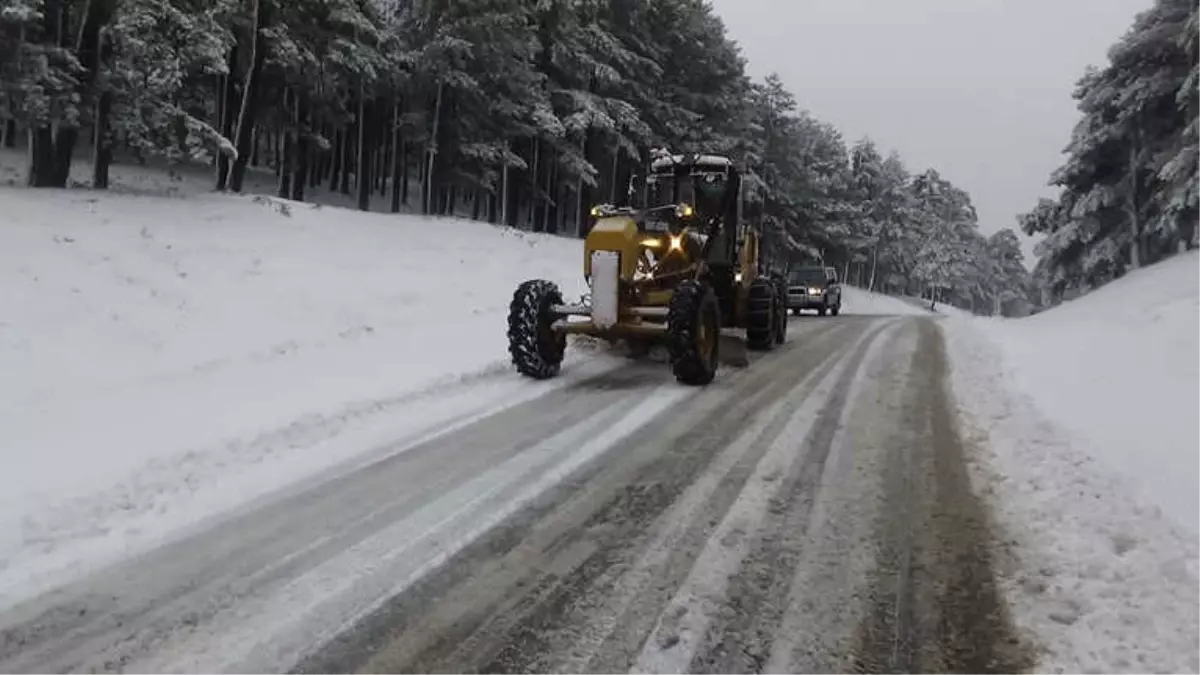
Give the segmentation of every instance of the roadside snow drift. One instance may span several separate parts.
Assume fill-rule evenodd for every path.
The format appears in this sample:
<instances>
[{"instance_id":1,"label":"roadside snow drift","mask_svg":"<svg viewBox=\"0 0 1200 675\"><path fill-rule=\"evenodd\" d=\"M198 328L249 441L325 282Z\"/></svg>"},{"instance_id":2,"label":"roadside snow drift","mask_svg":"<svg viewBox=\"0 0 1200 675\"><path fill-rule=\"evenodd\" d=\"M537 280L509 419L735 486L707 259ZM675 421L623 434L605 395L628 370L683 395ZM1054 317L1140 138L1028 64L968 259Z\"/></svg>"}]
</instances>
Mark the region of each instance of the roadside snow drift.
<instances>
[{"instance_id":1,"label":"roadside snow drift","mask_svg":"<svg viewBox=\"0 0 1200 675\"><path fill-rule=\"evenodd\" d=\"M873 292L847 285L843 285L843 303L842 314L853 315L932 315L928 311L907 300Z\"/></svg>"},{"instance_id":2,"label":"roadside snow drift","mask_svg":"<svg viewBox=\"0 0 1200 675\"><path fill-rule=\"evenodd\" d=\"M1197 547L1198 456L1200 449L1197 426L1200 293L1196 252L1139 271L1074 301L1041 314L1018 320L954 317L943 320L952 367L952 385L963 414L964 438L980 449L974 478L994 509L1003 532L1001 575L1018 624L1046 649L1039 672L1196 672L1200 667L1200 619Z\"/></svg>"},{"instance_id":3,"label":"roadside snow drift","mask_svg":"<svg viewBox=\"0 0 1200 675\"><path fill-rule=\"evenodd\" d=\"M567 296L579 297L580 242L463 221L361 213L267 198L199 195L181 199L73 191L36 191L0 187L0 412L2 479L0 494L0 605L45 585L156 542L156 538L367 451L488 405L495 407L552 386L512 376L487 386L489 372L508 372L505 333L506 308L516 284L532 276L558 280ZM446 390L440 399L421 398L433 386ZM472 377L471 395L456 381Z\"/></svg>"},{"instance_id":4,"label":"roadside snow drift","mask_svg":"<svg viewBox=\"0 0 1200 675\"><path fill-rule=\"evenodd\" d=\"M1200 257L1194 252L1142 270L1058 308L1020 320L985 321L986 332L1000 348L1018 389L1031 397L1043 414L1062 425L1104 467L1132 479L1142 499L1161 508L1167 516L1195 532L1200 530L1200 440L1197 417L1200 406Z\"/></svg>"}]
</instances>

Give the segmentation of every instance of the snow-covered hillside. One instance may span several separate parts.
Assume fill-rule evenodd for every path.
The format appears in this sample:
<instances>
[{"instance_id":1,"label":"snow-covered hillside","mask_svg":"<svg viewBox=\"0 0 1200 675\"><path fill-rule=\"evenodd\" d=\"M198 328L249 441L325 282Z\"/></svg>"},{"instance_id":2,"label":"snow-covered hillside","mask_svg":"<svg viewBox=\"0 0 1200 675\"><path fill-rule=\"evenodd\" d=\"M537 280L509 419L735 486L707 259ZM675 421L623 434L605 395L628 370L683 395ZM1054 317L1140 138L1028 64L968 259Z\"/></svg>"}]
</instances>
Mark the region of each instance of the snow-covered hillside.
<instances>
[{"instance_id":1,"label":"snow-covered hillside","mask_svg":"<svg viewBox=\"0 0 1200 675\"><path fill-rule=\"evenodd\" d=\"M1193 252L1147 268L1055 309L1017 321L956 316L944 320L956 394L964 413L965 432L982 453L975 477L994 506L1001 525L1008 533L1006 584L1019 623L1048 648L1040 671L1195 672L1200 666L1197 536L1200 379L1197 362L1200 351L1200 257Z\"/></svg>"},{"instance_id":2,"label":"snow-covered hillside","mask_svg":"<svg viewBox=\"0 0 1200 675\"><path fill-rule=\"evenodd\" d=\"M504 319L514 286L532 275L561 280L565 293L579 295L580 242L462 221L370 214L251 196L192 195L186 199L72 191L38 191L0 187L0 398L3 474L0 511L0 597L34 591L37 579L48 583L84 560L93 565L154 541L156 537L407 435L432 428L477 410L504 405L552 386L511 377L489 378L487 373L508 372ZM575 374L600 365L575 353Z\"/></svg>"}]
</instances>

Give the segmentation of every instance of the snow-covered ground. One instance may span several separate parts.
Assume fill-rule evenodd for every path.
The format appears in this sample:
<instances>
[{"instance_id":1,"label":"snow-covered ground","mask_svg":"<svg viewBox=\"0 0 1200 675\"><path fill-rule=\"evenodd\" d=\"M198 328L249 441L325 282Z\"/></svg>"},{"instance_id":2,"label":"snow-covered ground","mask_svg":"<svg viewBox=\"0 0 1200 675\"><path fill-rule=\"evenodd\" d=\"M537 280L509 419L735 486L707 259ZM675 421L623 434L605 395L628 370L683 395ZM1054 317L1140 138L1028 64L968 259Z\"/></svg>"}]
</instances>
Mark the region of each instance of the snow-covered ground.
<instances>
[{"instance_id":1,"label":"snow-covered ground","mask_svg":"<svg viewBox=\"0 0 1200 675\"><path fill-rule=\"evenodd\" d=\"M867 291L853 286L843 285L843 307L841 313L849 315L858 314L885 315L931 315L931 313L900 298Z\"/></svg>"},{"instance_id":2,"label":"snow-covered ground","mask_svg":"<svg viewBox=\"0 0 1200 675\"><path fill-rule=\"evenodd\" d=\"M1055 309L1020 320L951 317L943 321L953 368L952 384L963 411L966 435L981 451L975 478L992 502L1006 537L1004 579L1019 624L1047 649L1039 670L1065 672L1196 672L1200 667L1197 536L1200 376L1198 253L1191 253L1147 268Z\"/></svg>"},{"instance_id":3,"label":"snow-covered ground","mask_svg":"<svg viewBox=\"0 0 1200 675\"><path fill-rule=\"evenodd\" d=\"M577 350L557 383L536 383L509 375L505 334L506 307L518 282L536 276L559 280L568 295L579 296L581 247L577 241L463 221L363 213L261 197L190 194L188 198L0 187L0 409L2 480L0 487L0 604L153 544L172 532L350 459L396 450L403 440L538 394L612 363Z\"/></svg>"}]
</instances>

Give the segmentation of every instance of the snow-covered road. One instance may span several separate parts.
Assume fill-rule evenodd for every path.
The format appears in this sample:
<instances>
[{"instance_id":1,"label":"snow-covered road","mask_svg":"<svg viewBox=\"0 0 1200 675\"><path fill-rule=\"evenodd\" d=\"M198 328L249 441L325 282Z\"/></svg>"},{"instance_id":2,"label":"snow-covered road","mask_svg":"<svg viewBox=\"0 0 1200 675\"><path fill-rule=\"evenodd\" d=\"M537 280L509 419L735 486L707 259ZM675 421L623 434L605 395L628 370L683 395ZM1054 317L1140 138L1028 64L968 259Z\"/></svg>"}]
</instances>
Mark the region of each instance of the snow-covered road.
<instances>
[{"instance_id":1,"label":"snow-covered road","mask_svg":"<svg viewBox=\"0 0 1200 675\"><path fill-rule=\"evenodd\" d=\"M662 363L634 362L507 405L504 410L454 425L232 513L216 524L0 613L0 671L467 671L826 671L853 668L1012 672L1030 665L1030 648L1015 637L992 579L986 511L972 493L942 380L947 369L939 332L931 319L845 316L794 320L788 345L700 390L675 385Z\"/></svg>"}]
</instances>

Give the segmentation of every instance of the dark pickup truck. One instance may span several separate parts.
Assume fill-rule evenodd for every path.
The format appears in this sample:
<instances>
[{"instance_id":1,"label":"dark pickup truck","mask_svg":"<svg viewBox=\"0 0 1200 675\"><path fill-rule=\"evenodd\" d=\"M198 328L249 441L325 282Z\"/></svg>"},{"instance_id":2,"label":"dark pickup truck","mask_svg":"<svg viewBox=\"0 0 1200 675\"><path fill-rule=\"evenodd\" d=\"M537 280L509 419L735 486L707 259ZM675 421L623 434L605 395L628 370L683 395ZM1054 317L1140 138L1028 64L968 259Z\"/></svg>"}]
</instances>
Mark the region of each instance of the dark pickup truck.
<instances>
[{"instance_id":1,"label":"dark pickup truck","mask_svg":"<svg viewBox=\"0 0 1200 675\"><path fill-rule=\"evenodd\" d=\"M828 313L835 316L839 314L842 302L842 290L835 270L830 267L804 267L792 269L789 273L788 298L788 309L797 315L803 310L816 310L822 317Z\"/></svg>"}]
</instances>

